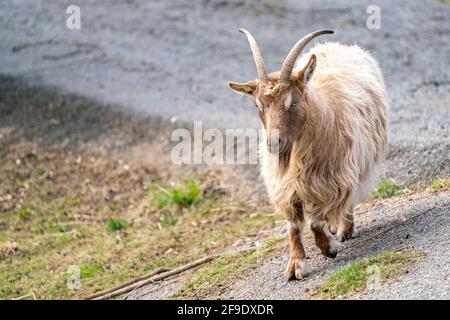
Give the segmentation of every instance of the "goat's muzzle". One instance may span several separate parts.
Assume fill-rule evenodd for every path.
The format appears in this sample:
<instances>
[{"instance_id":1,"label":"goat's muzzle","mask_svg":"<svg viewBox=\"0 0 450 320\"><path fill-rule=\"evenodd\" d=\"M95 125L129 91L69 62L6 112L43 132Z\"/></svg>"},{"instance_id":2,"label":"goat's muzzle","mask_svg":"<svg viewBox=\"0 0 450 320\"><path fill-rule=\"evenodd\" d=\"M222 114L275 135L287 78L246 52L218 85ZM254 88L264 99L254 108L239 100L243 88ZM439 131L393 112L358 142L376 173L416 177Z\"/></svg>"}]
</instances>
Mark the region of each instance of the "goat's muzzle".
<instances>
[{"instance_id":1,"label":"goat's muzzle","mask_svg":"<svg viewBox=\"0 0 450 320\"><path fill-rule=\"evenodd\" d=\"M278 135L271 135L267 138L266 142L267 146L267 150L272 154L277 155L282 153L285 151L287 144L287 139L282 138Z\"/></svg>"}]
</instances>

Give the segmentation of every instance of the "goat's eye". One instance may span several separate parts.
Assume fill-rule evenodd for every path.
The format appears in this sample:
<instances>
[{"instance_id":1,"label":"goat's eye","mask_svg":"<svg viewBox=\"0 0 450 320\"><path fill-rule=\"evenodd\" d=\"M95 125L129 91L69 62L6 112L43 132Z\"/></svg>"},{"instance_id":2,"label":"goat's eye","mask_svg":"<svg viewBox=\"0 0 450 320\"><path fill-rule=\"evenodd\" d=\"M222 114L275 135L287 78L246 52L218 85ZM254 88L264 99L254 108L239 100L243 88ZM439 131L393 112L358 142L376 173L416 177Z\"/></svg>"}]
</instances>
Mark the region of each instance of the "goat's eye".
<instances>
[{"instance_id":1,"label":"goat's eye","mask_svg":"<svg viewBox=\"0 0 450 320\"><path fill-rule=\"evenodd\" d=\"M261 112L263 111L263 106L260 100L257 98L255 102L255 104L258 110Z\"/></svg>"},{"instance_id":2,"label":"goat's eye","mask_svg":"<svg viewBox=\"0 0 450 320\"><path fill-rule=\"evenodd\" d=\"M293 105L293 101L292 96L291 94L288 94L285 99L284 98L283 104L286 110L290 110L288 109Z\"/></svg>"},{"instance_id":3,"label":"goat's eye","mask_svg":"<svg viewBox=\"0 0 450 320\"><path fill-rule=\"evenodd\" d=\"M285 105L282 106L286 109L285 110L289 111L293 109L292 108L296 106L297 104L298 103L293 101L289 106Z\"/></svg>"}]
</instances>

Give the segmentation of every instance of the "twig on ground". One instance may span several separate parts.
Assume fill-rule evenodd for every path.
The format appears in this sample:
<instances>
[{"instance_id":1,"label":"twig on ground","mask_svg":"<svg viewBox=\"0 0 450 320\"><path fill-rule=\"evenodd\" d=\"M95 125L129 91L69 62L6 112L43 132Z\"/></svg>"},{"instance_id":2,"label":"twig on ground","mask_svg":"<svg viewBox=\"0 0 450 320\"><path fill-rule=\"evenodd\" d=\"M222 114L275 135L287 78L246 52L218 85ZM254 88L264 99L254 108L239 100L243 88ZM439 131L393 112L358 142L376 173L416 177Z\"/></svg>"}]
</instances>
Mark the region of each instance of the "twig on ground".
<instances>
[{"instance_id":1,"label":"twig on ground","mask_svg":"<svg viewBox=\"0 0 450 320\"><path fill-rule=\"evenodd\" d=\"M32 296L34 301L35 299L36 301L36 297L33 291L31 291L31 292L25 295L15 298L11 299L14 300L22 300L30 296Z\"/></svg>"},{"instance_id":2,"label":"twig on ground","mask_svg":"<svg viewBox=\"0 0 450 320\"><path fill-rule=\"evenodd\" d=\"M106 299L120 295L131 291L137 287L140 287L147 284L165 279L173 275L175 275L196 267L213 260L218 256L214 255L211 255L192 262L171 270L162 273L157 275L149 275L141 277L140 276L141 280L137 280L135 279L111 289L106 290L95 294L85 298L85 300L101 300Z\"/></svg>"},{"instance_id":3,"label":"twig on ground","mask_svg":"<svg viewBox=\"0 0 450 320\"><path fill-rule=\"evenodd\" d=\"M169 281L161 285L151 289L152 290L147 291L143 294L138 296L137 298L139 298L145 295L147 295L153 292L161 289L168 286L173 283L177 282L177 279L173 279L175 280ZM130 294L129 294L124 298L127 299Z\"/></svg>"},{"instance_id":4,"label":"twig on ground","mask_svg":"<svg viewBox=\"0 0 450 320\"><path fill-rule=\"evenodd\" d=\"M133 284L140 281L144 280L164 272L170 271L170 269L160 268L158 268L150 273L130 280L111 288L95 293L83 299L86 300L91 300L96 298L102 296L120 289Z\"/></svg>"},{"instance_id":5,"label":"twig on ground","mask_svg":"<svg viewBox=\"0 0 450 320\"><path fill-rule=\"evenodd\" d=\"M135 292L145 284L142 283L138 285L134 288L134 289L127 293L123 299L123 300L127 300L128 297ZM156 283L156 282L157 281L153 282ZM162 287L165 285L161 286Z\"/></svg>"}]
</instances>

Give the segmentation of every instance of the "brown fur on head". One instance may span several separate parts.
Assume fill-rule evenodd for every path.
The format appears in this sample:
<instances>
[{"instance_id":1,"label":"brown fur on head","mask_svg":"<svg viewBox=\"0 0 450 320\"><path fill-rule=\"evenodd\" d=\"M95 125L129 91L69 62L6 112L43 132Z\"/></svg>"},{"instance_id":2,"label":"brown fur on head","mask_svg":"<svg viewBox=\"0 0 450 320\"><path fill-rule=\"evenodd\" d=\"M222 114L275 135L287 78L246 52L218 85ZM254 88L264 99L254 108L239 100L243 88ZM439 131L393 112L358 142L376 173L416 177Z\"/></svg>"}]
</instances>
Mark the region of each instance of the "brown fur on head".
<instances>
[{"instance_id":1,"label":"brown fur on head","mask_svg":"<svg viewBox=\"0 0 450 320\"><path fill-rule=\"evenodd\" d=\"M313 54L305 67L301 70L292 72L290 83L284 83L280 81L280 72L276 72L269 75L269 81L265 82L258 80L254 80L244 83L230 82L228 83L231 88L239 93L249 95L253 100L258 111L261 123L266 132L268 151L274 153L288 153L292 145L300 135L306 109L302 106L305 102L304 92L309 80L312 76L316 65L316 58Z\"/></svg>"}]
</instances>

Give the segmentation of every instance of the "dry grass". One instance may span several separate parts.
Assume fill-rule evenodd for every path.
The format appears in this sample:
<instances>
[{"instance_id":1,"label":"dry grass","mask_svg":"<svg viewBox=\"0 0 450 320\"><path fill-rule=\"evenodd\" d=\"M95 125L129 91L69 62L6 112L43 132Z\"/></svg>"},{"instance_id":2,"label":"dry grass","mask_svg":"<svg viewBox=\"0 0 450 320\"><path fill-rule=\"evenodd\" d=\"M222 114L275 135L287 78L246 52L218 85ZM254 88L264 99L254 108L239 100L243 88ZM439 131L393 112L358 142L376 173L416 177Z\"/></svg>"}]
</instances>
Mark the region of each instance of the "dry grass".
<instances>
[{"instance_id":1,"label":"dry grass","mask_svg":"<svg viewBox=\"0 0 450 320\"><path fill-rule=\"evenodd\" d=\"M260 229L269 228L278 217L265 210L234 198L222 184L224 179L217 179L219 172L208 170L192 171L189 179L167 176L167 170L160 171L152 164L126 162L103 153L93 152L79 153L60 144L49 148L40 148L36 142L17 141L1 151L0 186L0 246L4 252L0 260L0 298L33 297L28 293L33 292L37 299L79 298L163 266L172 267L188 262L206 254L217 253L233 245L239 239L256 238ZM67 283L73 275L69 266L75 266L80 273L81 288L69 290ZM167 220L168 216L177 218Z\"/></svg>"}]
</instances>

